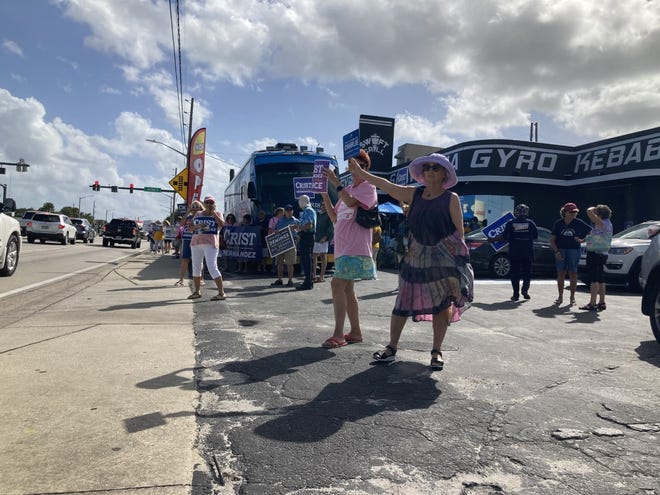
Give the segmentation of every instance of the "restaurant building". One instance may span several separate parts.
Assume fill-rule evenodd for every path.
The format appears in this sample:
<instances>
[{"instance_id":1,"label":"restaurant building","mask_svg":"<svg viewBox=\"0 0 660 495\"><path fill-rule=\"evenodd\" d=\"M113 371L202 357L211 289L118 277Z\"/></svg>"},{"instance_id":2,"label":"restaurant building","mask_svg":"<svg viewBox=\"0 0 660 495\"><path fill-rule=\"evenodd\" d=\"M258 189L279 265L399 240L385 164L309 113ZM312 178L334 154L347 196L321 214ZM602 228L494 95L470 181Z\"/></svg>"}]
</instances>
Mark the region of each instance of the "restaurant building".
<instances>
[{"instance_id":1,"label":"restaurant building","mask_svg":"<svg viewBox=\"0 0 660 495\"><path fill-rule=\"evenodd\" d=\"M650 129L573 147L528 141L494 139L470 141L445 148L406 144L400 146L396 155L397 165L388 172L376 171L379 175L388 175L391 181L401 184L412 183L406 171L411 159L436 151L442 153L451 161L457 172L459 182L452 190L461 196L466 218L475 216L480 220L492 221L513 208L513 204L524 203L530 206L530 216L538 225L550 228L559 217L559 209L567 202L576 203L581 211L580 217L586 220L586 207L598 204L606 204L613 210L612 222L616 233L628 226L648 220L660 220L660 127Z\"/></svg>"}]
</instances>

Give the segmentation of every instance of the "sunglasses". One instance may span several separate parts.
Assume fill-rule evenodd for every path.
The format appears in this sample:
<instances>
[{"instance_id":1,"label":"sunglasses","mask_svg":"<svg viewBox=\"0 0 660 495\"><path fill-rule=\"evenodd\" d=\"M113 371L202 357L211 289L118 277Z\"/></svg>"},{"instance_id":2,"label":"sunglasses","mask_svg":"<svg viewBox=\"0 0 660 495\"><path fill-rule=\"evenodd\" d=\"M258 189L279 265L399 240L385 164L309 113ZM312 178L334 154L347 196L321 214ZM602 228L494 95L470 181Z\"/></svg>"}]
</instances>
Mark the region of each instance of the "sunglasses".
<instances>
[{"instance_id":1,"label":"sunglasses","mask_svg":"<svg viewBox=\"0 0 660 495\"><path fill-rule=\"evenodd\" d=\"M422 172L426 172L431 171L437 172L445 168L442 165L438 164L423 164L422 167Z\"/></svg>"},{"instance_id":2,"label":"sunglasses","mask_svg":"<svg viewBox=\"0 0 660 495\"><path fill-rule=\"evenodd\" d=\"M215 203L212 201L205 201L204 204L208 205L212 205Z\"/></svg>"},{"instance_id":3,"label":"sunglasses","mask_svg":"<svg viewBox=\"0 0 660 495\"><path fill-rule=\"evenodd\" d=\"M198 206L193 206L192 205L191 210L198 210L201 208Z\"/></svg>"}]
</instances>

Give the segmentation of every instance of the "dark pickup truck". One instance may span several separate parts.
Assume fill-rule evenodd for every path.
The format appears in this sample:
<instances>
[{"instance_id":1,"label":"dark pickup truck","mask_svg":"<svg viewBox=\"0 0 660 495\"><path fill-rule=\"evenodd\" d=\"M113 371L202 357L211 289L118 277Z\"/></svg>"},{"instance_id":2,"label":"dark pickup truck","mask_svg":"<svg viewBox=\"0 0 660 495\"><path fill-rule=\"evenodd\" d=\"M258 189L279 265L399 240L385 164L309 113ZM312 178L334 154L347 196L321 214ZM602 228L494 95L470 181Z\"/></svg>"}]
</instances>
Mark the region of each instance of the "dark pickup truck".
<instances>
[{"instance_id":1,"label":"dark pickup truck","mask_svg":"<svg viewBox=\"0 0 660 495\"><path fill-rule=\"evenodd\" d=\"M140 248L141 244L141 231L136 221L127 219L112 219L104 228L102 245L106 247L112 247L116 244L127 244L133 249Z\"/></svg>"}]
</instances>

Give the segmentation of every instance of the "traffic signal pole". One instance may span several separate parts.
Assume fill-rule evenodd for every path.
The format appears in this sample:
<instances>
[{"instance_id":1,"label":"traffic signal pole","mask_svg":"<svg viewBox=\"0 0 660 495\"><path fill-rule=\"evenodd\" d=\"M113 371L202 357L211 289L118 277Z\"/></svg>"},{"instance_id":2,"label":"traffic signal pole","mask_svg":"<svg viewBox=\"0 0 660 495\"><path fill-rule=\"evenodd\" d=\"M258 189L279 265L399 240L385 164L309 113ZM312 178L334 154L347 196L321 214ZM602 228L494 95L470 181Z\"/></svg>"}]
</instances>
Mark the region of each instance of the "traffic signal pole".
<instances>
[{"instance_id":1,"label":"traffic signal pole","mask_svg":"<svg viewBox=\"0 0 660 495\"><path fill-rule=\"evenodd\" d=\"M95 191L99 191L102 189L111 189L112 192L118 192L118 190L127 190L151 192L158 192L171 193L173 194L177 192L174 190L163 189L156 187L145 187L141 188L135 187L126 187L122 186L110 185L103 186L96 182L88 187L92 188Z\"/></svg>"}]
</instances>

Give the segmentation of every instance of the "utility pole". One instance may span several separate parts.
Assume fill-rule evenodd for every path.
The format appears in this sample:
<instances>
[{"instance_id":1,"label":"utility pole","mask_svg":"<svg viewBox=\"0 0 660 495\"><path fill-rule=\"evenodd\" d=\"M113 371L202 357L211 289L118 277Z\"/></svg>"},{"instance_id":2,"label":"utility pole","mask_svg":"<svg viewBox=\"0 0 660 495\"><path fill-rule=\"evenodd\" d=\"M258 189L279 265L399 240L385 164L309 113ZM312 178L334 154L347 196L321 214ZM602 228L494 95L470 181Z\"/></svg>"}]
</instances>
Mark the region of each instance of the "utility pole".
<instances>
[{"instance_id":1,"label":"utility pole","mask_svg":"<svg viewBox=\"0 0 660 495\"><path fill-rule=\"evenodd\" d=\"M194 98L191 98L191 102L189 120L189 127L188 125L189 130L187 144L187 153L188 153L187 157L189 160L190 154L190 147L192 135L193 110L194 108ZM186 166L188 166L188 163L186 163Z\"/></svg>"}]
</instances>

